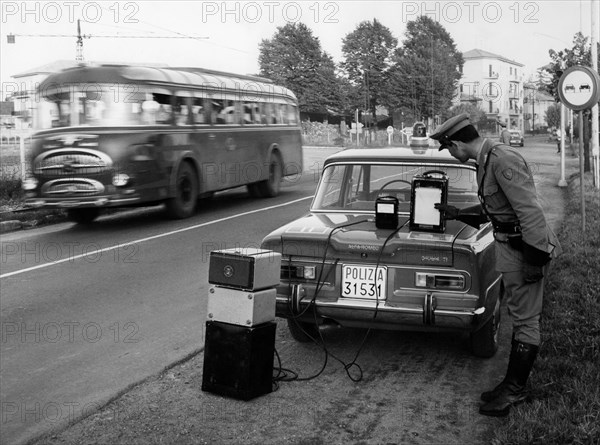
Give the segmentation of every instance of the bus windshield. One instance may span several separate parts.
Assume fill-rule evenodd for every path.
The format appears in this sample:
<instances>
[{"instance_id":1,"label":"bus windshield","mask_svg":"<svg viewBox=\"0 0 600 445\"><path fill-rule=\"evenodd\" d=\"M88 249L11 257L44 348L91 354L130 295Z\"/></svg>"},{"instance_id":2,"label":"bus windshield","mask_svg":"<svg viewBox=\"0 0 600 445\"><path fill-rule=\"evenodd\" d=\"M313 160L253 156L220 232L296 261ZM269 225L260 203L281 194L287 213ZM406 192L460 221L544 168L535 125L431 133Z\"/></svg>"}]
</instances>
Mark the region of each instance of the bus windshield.
<instances>
[{"instance_id":1,"label":"bus windshield","mask_svg":"<svg viewBox=\"0 0 600 445\"><path fill-rule=\"evenodd\" d=\"M44 92L44 99L51 103L51 113L50 127L95 126L117 126L171 124L172 115L172 106L169 95L142 91L140 87L135 85L117 85L91 84L63 84L58 87Z\"/></svg>"}]
</instances>

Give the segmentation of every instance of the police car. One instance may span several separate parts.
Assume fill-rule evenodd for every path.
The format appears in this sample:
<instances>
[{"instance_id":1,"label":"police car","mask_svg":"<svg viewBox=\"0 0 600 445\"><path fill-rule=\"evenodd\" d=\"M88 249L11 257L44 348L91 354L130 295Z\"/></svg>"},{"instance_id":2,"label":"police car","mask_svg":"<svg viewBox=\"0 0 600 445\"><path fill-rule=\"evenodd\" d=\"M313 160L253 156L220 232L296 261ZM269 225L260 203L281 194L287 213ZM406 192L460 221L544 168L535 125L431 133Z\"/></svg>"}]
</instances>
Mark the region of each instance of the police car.
<instances>
[{"instance_id":1,"label":"police car","mask_svg":"<svg viewBox=\"0 0 600 445\"><path fill-rule=\"evenodd\" d=\"M500 275L495 269L492 224L486 223L477 228L455 220L432 222L426 218L437 218L433 203L441 198L434 189L421 194L416 193L416 178L443 178L447 186L445 198L448 204L461 208L478 204L475 164L470 161L464 164L449 155L447 151L396 148L350 149L334 154L325 161L321 178L308 214L279 228L264 238L261 248L282 253L281 282L277 289L276 314L286 319L292 337L301 343L317 338L320 326L332 323L350 328L354 327L432 332L463 332L469 334L471 350L478 357L492 357L497 350L502 290ZM417 202L427 211L422 225L416 215ZM382 202L393 203L392 207L379 206ZM393 215L381 213L393 208Z\"/></svg>"}]
</instances>

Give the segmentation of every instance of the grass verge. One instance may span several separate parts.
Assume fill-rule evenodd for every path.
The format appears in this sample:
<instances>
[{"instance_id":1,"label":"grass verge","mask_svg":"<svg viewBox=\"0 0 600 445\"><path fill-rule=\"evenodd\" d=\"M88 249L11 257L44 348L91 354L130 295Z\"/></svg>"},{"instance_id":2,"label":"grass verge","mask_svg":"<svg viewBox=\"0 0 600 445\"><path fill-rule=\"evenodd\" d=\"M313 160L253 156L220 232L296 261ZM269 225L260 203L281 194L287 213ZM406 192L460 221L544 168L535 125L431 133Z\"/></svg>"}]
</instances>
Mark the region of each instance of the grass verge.
<instances>
[{"instance_id":1,"label":"grass verge","mask_svg":"<svg viewBox=\"0 0 600 445\"><path fill-rule=\"evenodd\" d=\"M0 222L11 221L18 221L27 227L32 227L47 224L65 221L67 217L66 211L59 209L44 209L20 211L25 208L24 203L24 194L21 185L20 173L16 169L4 168L6 167L3 163L0 169Z\"/></svg>"},{"instance_id":2,"label":"grass verge","mask_svg":"<svg viewBox=\"0 0 600 445\"><path fill-rule=\"evenodd\" d=\"M513 408L507 421L496 430L492 443L496 445L505 444L600 444L600 229L600 192L592 186L591 175L585 178L586 228L583 234L580 207L580 194L579 177L569 184L566 216L559 236L564 253L553 261L552 268L546 284L543 314L541 323L542 345L529 382L533 390L532 395L533 401Z\"/></svg>"}]
</instances>

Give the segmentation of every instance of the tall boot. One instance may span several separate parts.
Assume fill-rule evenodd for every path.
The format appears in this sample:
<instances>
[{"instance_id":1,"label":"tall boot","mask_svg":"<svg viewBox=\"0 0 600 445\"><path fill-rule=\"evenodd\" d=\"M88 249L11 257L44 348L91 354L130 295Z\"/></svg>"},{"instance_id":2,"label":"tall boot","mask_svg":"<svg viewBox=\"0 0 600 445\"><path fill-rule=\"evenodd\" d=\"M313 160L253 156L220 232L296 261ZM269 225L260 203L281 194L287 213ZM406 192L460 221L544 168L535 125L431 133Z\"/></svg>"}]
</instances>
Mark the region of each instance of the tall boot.
<instances>
[{"instance_id":1,"label":"tall boot","mask_svg":"<svg viewBox=\"0 0 600 445\"><path fill-rule=\"evenodd\" d=\"M515 405L522 402L526 399L527 393L525 389L528 378L539 349L537 345L524 343L514 340L512 344L511 352L506 376L503 382L488 395L491 397L495 396L494 391L496 391L496 396L490 401L480 407L479 413L484 415L500 417L508 415L511 406Z\"/></svg>"},{"instance_id":2,"label":"tall boot","mask_svg":"<svg viewBox=\"0 0 600 445\"><path fill-rule=\"evenodd\" d=\"M492 390L481 393L480 397L482 401L489 402L498 397L500 393L506 382L511 370L510 367L508 367L505 378ZM515 334L513 332L511 342L511 351L509 361L509 365L515 359L512 359L513 354L516 353L515 342L516 342L515 338Z\"/></svg>"}]
</instances>

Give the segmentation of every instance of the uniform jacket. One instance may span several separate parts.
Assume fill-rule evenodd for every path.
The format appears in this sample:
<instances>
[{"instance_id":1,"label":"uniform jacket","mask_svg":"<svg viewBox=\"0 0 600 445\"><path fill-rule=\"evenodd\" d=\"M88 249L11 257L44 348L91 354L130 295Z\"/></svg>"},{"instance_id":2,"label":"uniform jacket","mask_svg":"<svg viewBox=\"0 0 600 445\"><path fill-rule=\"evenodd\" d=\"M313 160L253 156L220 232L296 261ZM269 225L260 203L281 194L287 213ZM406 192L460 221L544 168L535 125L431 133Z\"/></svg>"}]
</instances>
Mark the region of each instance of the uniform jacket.
<instances>
[{"instance_id":1,"label":"uniform jacket","mask_svg":"<svg viewBox=\"0 0 600 445\"><path fill-rule=\"evenodd\" d=\"M510 140L511 134L509 130L505 128L501 132L499 140L500 140L503 144L510 145Z\"/></svg>"},{"instance_id":2,"label":"uniform jacket","mask_svg":"<svg viewBox=\"0 0 600 445\"><path fill-rule=\"evenodd\" d=\"M521 227L523 241L529 245L544 252L549 253L551 257L556 257L561 250L557 237L547 224L542 208L538 201L532 172L522 155L514 148L485 139L477 160L478 165L477 178L482 199L487 211L493 218L502 223L519 222ZM497 266L499 272L510 272L522 269L523 253L508 246L506 234L498 233L496 246Z\"/></svg>"}]
</instances>

